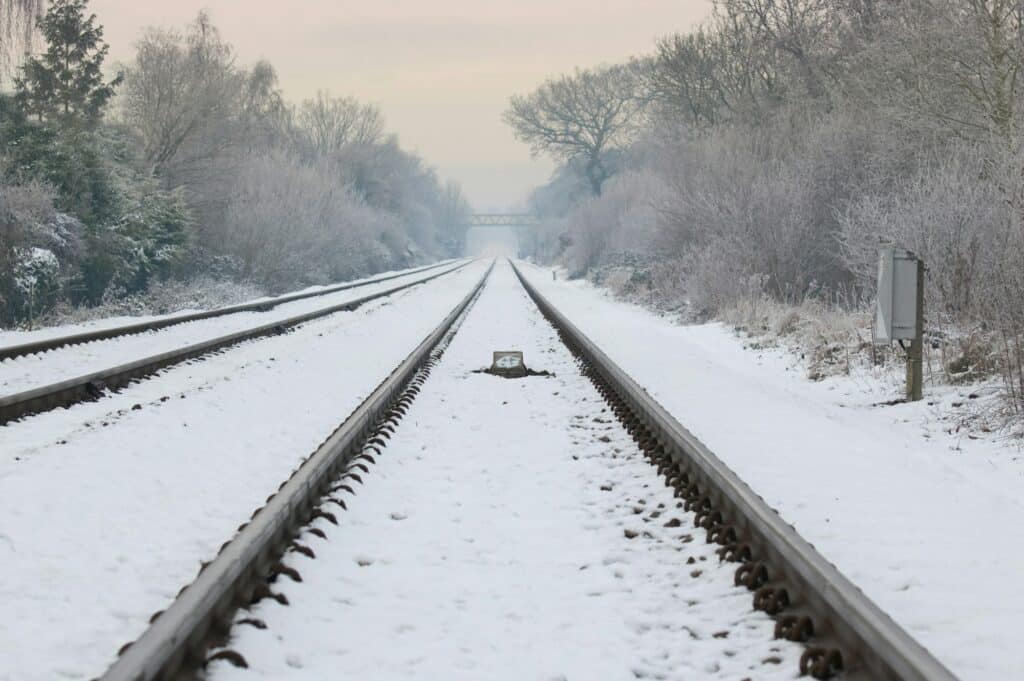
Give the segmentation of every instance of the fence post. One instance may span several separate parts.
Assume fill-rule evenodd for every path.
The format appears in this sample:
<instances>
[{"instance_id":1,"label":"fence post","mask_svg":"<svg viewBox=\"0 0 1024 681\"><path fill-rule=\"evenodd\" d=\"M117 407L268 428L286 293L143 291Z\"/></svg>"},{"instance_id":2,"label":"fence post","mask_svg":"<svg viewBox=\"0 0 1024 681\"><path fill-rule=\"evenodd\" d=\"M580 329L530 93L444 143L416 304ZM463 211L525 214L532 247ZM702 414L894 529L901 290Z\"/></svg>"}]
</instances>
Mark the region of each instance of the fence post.
<instances>
[{"instance_id":1,"label":"fence post","mask_svg":"<svg viewBox=\"0 0 1024 681\"><path fill-rule=\"evenodd\" d=\"M907 359L906 388L906 400L911 401L920 401L923 397L923 337L924 315L924 263L919 257L916 261L916 303L914 336L910 343Z\"/></svg>"}]
</instances>

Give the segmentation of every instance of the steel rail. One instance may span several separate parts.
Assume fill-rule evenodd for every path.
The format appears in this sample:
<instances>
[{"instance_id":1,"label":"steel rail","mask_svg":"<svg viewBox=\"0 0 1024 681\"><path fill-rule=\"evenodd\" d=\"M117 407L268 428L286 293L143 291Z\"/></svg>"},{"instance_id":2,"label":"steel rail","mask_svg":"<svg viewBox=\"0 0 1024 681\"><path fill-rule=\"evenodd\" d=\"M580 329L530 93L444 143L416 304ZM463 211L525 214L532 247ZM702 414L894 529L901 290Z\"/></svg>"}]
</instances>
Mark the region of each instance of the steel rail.
<instances>
[{"instance_id":1,"label":"steel rail","mask_svg":"<svg viewBox=\"0 0 1024 681\"><path fill-rule=\"evenodd\" d=\"M476 260L469 260L447 270L355 299L217 337L172 350L36 388L0 397L0 426L30 414L39 413L100 397L105 390L123 387L132 381L151 375L160 370L251 339L282 333L287 329L312 320L342 311L351 311L366 303L433 280L464 268Z\"/></svg>"},{"instance_id":2,"label":"steel rail","mask_svg":"<svg viewBox=\"0 0 1024 681\"><path fill-rule=\"evenodd\" d=\"M868 679L872 681L955 681L956 677L809 544L743 481L561 313L526 278L512 262L513 269L532 300L598 380L623 407L624 422L651 458L661 458L679 496L698 502L697 511L710 535L707 540L729 545L718 554L743 563L737 574L737 582L746 581L751 573L760 576L747 586L760 592L755 597L755 607L767 597L786 596L770 608L759 607L777 616L776 634L791 630L794 624L807 617L806 636L791 638L822 647L806 649L819 661L836 652L845 679ZM829 678L836 670L823 669L820 678ZM816 675L809 667L801 670Z\"/></svg>"},{"instance_id":3,"label":"steel rail","mask_svg":"<svg viewBox=\"0 0 1024 681\"><path fill-rule=\"evenodd\" d=\"M195 668L203 663L208 636L226 631L235 609L252 601L257 585L266 583L273 567L299 530L313 518L322 498L328 494L331 485L362 450L366 440L381 432L381 424L396 410L404 414L403 401L413 379L433 360L435 351L456 328L456 324L481 292L493 267L493 263L471 290L452 311L296 471L238 533L181 593L167 609L158 615L141 637L128 647L102 677L100 681L144 681L173 679L184 669Z\"/></svg>"},{"instance_id":4,"label":"steel rail","mask_svg":"<svg viewBox=\"0 0 1024 681\"><path fill-rule=\"evenodd\" d=\"M366 286L407 276L449 265L458 261L450 260L373 279L334 285L317 290L282 295L264 300L238 304L209 310L97 330L61 336L7 346L0 346L0 361L43 352L67 346L147 332L185 323L250 311L265 312L283 304Z\"/></svg>"}]
</instances>

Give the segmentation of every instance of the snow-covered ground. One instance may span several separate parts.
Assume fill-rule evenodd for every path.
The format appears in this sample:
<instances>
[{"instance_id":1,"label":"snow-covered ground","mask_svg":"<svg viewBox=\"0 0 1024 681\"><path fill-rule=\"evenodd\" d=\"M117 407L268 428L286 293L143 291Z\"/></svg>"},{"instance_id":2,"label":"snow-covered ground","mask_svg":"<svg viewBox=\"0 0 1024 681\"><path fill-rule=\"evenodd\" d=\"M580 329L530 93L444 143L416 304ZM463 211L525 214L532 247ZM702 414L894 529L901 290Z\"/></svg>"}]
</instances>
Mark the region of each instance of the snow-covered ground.
<instances>
[{"instance_id":1,"label":"snow-covered ground","mask_svg":"<svg viewBox=\"0 0 1024 681\"><path fill-rule=\"evenodd\" d=\"M444 268L413 274L382 282L283 304L265 312L241 312L220 317L188 322L157 330L120 337L83 343L46 352L0 361L0 394L7 395L21 392L196 343L362 297L437 275ZM86 330L81 325L74 327L60 327L60 335ZM30 341L24 338L10 342L14 344ZM88 329L103 328L103 323Z\"/></svg>"},{"instance_id":2,"label":"snow-covered ground","mask_svg":"<svg viewBox=\"0 0 1024 681\"><path fill-rule=\"evenodd\" d=\"M796 677L800 646L772 640L773 621L752 609L750 592L732 585L734 565L722 565L672 495L617 422L513 276L502 262L385 450L339 516L339 527L317 520L328 539L304 536L318 556L314 561L293 553L288 560L303 576L300 584L281 577L273 586L291 601L287 608L267 599L239 617L260 617L268 627L235 626L230 647L248 659L249 670L218 661L209 670L214 681L351 678L390 679L791 679ZM488 365L493 349L522 349L532 369L553 371L556 376L509 380L473 371Z\"/></svg>"},{"instance_id":3,"label":"snow-covered ground","mask_svg":"<svg viewBox=\"0 0 1024 681\"><path fill-rule=\"evenodd\" d=\"M248 342L202 360L179 365L97 401L33 416L0 429L0 679L6 681L96 678L108 665L119 647L142 633L152 612L164 608L249 515L467 293L487 269L482 260L432 282L371 303L359 309L307 323L288 334Z\"/></svg>"},{"instance_id":4,"label":"snow-covered ground","mask_svg":"<svg viewBox=\"0 0 1024 681\"><path fill-rule=\"evenodd\" d=\"M582 281L552 281L551 271L523 263L522 270L543 294L759 493L830 560L960 677L970 681L1024 678L1024 648L1020 644L1020 624L1024 615L1024 457L1015 443L973 439L955 431L941 413L955 393L947 389L938 397L942 403L875 406L881 398L878 384L855 377L835 377L819 383L809 382L793 357L782 351L751 351L730 330L718 324L680 326L636 306L623 303Z\"/></svg>"},{"instance_id":5,"label":"snow-covered ground","mask_svg":"<svg viewBox=\"0 0 1024 681\"><path fill-rule=\"evenodd\" d=\"M259 604L268 631L239 628L235 646L256 667L247 671L216 665L222 678L358 675L375 678L629 678L639 673L668 678L793 678L798 648L772 641L770 620L750 610L750 594L731 587L732 565L723 566L619 428L502 264L391 443L326 542L310 537L319 559L293 558L305 582L279 582L294 607ZM234 530L470 289L488 265L482 261L421 287L166 371L93 403L33 416L0 430L0 681L96 677L123 643L133 640ZM882 407L878 385L848 376L810 383L792 357L780 351L753 351L722 325L680 326L579 282L552 281L550 271L524 266L541 290L874 600L966 681L1024 678L1024 650L1017 643L1024 600L1024 457L1012 444L964 437L928 403ZM470 372L487 364L492 349L523 348L532 368L555 371L556 377L508 381ZM664 526L678 514L680 527Z\"/></svg>"}]
</instances>

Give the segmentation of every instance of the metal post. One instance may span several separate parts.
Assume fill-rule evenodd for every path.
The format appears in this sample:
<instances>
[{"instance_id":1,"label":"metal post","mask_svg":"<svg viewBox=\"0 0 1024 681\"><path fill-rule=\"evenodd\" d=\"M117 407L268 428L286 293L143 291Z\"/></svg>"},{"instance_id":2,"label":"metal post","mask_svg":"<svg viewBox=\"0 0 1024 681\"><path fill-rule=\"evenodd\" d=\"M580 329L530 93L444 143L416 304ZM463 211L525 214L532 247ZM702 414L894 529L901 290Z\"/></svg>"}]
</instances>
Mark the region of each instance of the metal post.
<instances>
[{"instance_id":1,"label":"metal post","mask_svg":"<svg viewBox=\"0 0 1024 681\"><path fill-rule=\"evenodd\" d=\"M907 355L906 382L906 401L918 401L923 399L923 337L924 315L924 263L919 257L916 261L916 313L914 337L911 341Z\"/></svg>"}]
</instances>

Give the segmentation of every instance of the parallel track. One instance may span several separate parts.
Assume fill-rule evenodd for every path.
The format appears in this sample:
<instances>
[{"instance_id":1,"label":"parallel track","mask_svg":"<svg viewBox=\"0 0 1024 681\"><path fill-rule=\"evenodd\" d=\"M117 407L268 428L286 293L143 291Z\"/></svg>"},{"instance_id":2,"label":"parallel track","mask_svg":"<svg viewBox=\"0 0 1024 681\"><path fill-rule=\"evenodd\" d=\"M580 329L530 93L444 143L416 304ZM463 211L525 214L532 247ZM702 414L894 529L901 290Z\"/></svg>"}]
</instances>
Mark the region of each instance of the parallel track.
<instances>
[{"instance_id":1,"label":"parallel track","mask_svg":"<svg viewBox=\"0 0 1024 681\"><path fill-rule=\"evenodd\" d=\"M162 369L236 345L244 341L282 333L294 326L338 312L354 310L364 304L428 282L466 267L474 261L470 260L430 276L351 300L221 336L51 384L9 395L0 397L0 426L28 415L47 411L100 397L105 391L123 387L133 381L153 374Z\"/></svg>"},{"instance_id":2,"label":"parallel track","mask_svg":"<svg viewBox=\"0 0 1024 681\"><path fill-rule=\"evenodd\" d=\"M776 618L776 636L805 644L800 672L818 678L867 679L873 681L956 681L952 674L808 544L741 480L534 288L513 264L516 275L535 304L580 361L585 375L591 380L640 447L707 532L708 541L720 544L721 559L737 562L736 583L754 591L753 605ZM348 488L344 481L358 469L363 471L389 437L485 283L489 272L437 328L253 516L198 577L102 677L103 681L141 681L177 678L204 665L209 645L223 642L235 610L264 597L276 597L270 587L276 575L289 573L279 560L286 550L309 551L294 542L302 527L317 517L335 518L323 508L330 502L345 505L331 494ZM231 650L213 656L231 659Z\"/></svg>"},{"instance_id":3,"label":"parallel track","mask_svg":"<svg viewBox=\"0 0 1024 681\"><path fill-rule=\"evenodd\" d=\"M67 346L130 335L161 329L184 323L213 318L244 312L265 312L283 304L375 284L450 265L453 261L443 262L373 279L330 286L318 290L282 295L265 300L223 307L210 310L97 330L39 340L15 345L0 346L0 361L27 355L40 353Z\"/></svg>"}]
</instances>

